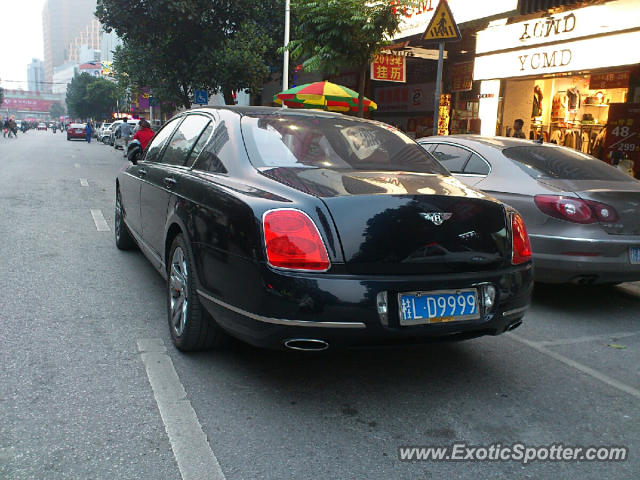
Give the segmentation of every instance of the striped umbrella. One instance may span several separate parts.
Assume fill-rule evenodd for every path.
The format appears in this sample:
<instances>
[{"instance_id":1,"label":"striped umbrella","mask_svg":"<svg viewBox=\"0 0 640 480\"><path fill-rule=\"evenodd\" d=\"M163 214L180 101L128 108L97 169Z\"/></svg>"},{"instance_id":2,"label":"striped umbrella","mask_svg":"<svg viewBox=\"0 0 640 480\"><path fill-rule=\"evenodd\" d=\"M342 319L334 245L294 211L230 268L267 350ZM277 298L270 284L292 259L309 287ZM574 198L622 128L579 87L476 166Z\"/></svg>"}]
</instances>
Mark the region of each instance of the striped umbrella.
<instances>
[{"instance_id":1,"label":"striped umbrella","mask_svg":"<svg viewBox=\"0 0 640 480\"><path fill-rule=\"evenodd\" d=\"M326 81L321 81L302 85L289 89L274 95L273 101L278 104L284 103L287 107L296 108L318 108L331 111L348 112L358 112L358 93L346 87ZM364 111L372 111L377 109L376 103L365 97L363 100Z\"/></svg>"}]
</instances>

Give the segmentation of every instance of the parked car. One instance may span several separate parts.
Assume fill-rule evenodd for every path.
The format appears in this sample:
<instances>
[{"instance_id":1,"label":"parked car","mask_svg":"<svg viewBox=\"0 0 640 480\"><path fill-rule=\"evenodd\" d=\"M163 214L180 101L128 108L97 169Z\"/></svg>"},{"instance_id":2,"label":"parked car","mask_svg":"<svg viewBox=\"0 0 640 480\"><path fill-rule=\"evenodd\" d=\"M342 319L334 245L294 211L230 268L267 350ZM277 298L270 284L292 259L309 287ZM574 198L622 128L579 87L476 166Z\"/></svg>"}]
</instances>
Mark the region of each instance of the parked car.
<instances>
[{"instance_id":1,"label":"parked car","mask_svg":"<svg viewBox=\"0 0 640 480\"><path fill-rule=\"evenodd\" d=\"M39 124L38 122L37 128L38 132L40 130L47 130L47 125L45 123L41 122Z\"/></svg>"},{"instance_id":2,"label":"parked car","mask_svg":"<svg viewBox=\"0 0 640 480\"><path fill-rule=\"evenodd\" d=\"M124 149L125 147L126 141L125 137L121 135L120 131L116 125L116 130L114 130L114 140L113 145L115 149L121 148ZM129 140L132 138L138 126L140 119L133 119L131 120L127 120L127 124L129 125L130 129L130 135Z\"/></svg>"},{"instance_id":3,"label":"parked car","mask_svg":"<svg viewBox=\"0 0 640 480\"><path fill-rule=\"evenodd\" d=\"M111 128L112 123L110 123L104 122L98 131L97 138L98 141L106 144L110 136L111 131L110 126Z\"/></svg>"},{"instance_id":4,"label":"parked car","mask_svg":"<svg viewBox=\"0 0 640 480\"><path fill-rule=\"evenodd\" d=\"M536 281L547 283L609 284L640 280L640 182L598 159L566 147L504 137L485 137L469 135L454 135L443 137L429 137L419 140L420 144L431 152L460 180L471 187L479 189L517 209L523 217L531 239Z\"/></svg>"},{"instance_id":5,"label":"parked car","mask_svg":"<svg viewBox=\"0 0 640 480\"><path fill-rule=\"evenodd\" d=\"M125 120L117 120L113 122L109 128L110 131L109 136L108 142L104 142L112 146L114 146L115 140L115 133L119 124L123 122Z\"/></svg>"},{"instance_id":6,"label":"parked car","mask_svg":"<svg viewBox=\"0 0 640 480\"><path fill-rule=\"evenodd\" d=\"M231 106L198 108L176 115L153 138L140 161L125 166L116 178L115 243L121 250L138 246L166 280L167 314L172 339L179 350L192 350L216 345L227 333L257 346L301 350L322 350L331 347L425 342L429 339L460 339L499 334L519 326L529 304L533 280L528 239L523 221L515 210L463 184L407 136L388 125L326 112Z\"/></svg>"},{"instance_id":7,"label":"parked car","mask_svg":"<svg viewBox=\"0 0 640 480\"><path fill-rule=\"evenodd\" d=\"M73 139L81 139L86 140L86 124L82 123L71 123L67 130L67 140L69 141Z\"/></svg>"}]
</instances>

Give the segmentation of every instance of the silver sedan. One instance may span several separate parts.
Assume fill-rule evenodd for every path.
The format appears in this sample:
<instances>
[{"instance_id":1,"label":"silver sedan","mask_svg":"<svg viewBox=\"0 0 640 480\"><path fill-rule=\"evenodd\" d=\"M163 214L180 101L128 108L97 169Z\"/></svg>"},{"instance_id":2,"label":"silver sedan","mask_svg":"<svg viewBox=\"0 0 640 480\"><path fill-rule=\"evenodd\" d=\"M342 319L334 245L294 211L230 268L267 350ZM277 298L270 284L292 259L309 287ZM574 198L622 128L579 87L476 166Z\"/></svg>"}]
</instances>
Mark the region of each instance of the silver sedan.
<instances>
[{"instance_id":1,"label":"silver sedan","mask_svg":"<svg viewBox=\"0 0 640 480\"><path fill-rule=\"evenodd\" d=\"M593 157L569 148L504 137L485 137L470 135L419 138L419 143L441 161L459 180L472 187L479 189L516 208L523 217L531 239L536 281L548 283L609 284L640 280L640 182L615 168Z\"/></svg>"}]
</instances>

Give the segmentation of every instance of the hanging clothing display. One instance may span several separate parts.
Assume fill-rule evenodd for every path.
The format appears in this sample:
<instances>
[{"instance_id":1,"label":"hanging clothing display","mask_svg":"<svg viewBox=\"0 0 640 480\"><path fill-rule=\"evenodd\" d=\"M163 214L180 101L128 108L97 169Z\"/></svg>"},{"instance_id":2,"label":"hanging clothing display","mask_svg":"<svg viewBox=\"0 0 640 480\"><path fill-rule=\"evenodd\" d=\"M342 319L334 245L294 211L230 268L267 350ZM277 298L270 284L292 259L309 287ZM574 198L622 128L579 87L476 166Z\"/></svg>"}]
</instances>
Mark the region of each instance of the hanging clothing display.
<instances>
[{"instance_id":1,"label":"hanging clothing display","mask_svg":"<svg viewBox=\"0 0 640 480\"><path fill-rule=\"evenodd\" d=\"M559 121L564 121L566 116L567 104L568 100L564 92L558 92L553 98L552 103L552 107L551 116L552 120Z\"/></svg>"},{"instance_id":2,"label":"hanging clothing display","mask_svg":"<svg viewBox=\"0 0 640 480\"><path fill-rule=\"evenodd\" d=\"M568 100L567 106L568 110L575 112L580 106L581 102L581 97L580 93L575 85L574 87L570 89L566 92Z\"/></svg>"},{"instance_id":3,"label":"hanging clothing display","mask_svg":"<svg viewBox=\"0 0 640 480\"><path fill-rule=\"evenodd\" d=\"M563 132L559 129L552 131L549 140L550 143L554 143L560 145L564 144L564 137Z\"/></svg>"},{"instance_id":4,"label":"hanging clothing display","mask_svg":"<svg viewBox=\"0 0 640 480\"><path fill-rule=\"evenodd\" d=\"M532 113L531 117L537 117L542 115L542 105L543 95L540 87L537 84L534 88L533 101Z\"/></svg>"}]
</instances>

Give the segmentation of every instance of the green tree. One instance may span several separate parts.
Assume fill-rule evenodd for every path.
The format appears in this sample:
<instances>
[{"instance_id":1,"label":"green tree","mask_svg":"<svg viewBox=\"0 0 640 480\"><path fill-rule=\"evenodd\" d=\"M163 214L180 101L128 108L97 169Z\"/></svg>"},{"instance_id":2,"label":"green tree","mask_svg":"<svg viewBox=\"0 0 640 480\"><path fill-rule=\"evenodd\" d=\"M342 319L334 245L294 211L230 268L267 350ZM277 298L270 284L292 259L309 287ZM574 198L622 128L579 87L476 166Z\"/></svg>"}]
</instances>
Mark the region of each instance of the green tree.
<instances>
[{"instance_id":1,"label":"green tree","mask_svg":"<svg viewBox=\"0 0 640 480\"><path fill-rule=\"evenodd\" d=\"M356 68L360 72L359 103L359 116L363 116L363 101L367 72L374 56L390 43L388 39L397 32L402 15L406 8L414 7L417 2L406 0L387 1L383 0L366 2L361 0L317 0L313 1L293 0L292 11L295 15L295 33L289 47L293 58L301 57L305 59L302 64L306 71L320 70L326 73L338 73L342 67Z\"/></svg>"},{"instance_id":2,"label":"green tree","mask_svg":"<svg viewBox=\"0 0 640 480\"><path fill-rule=\"evenodd\" d=\"M64 114L65 110L63 106L58 102L55 102L51 105L49 113L52 118L57 119Z\"/></svg>"},{"instance_id":3,"label":"green tree","mask_svg":"<svg viewBox=\"0 0 640 480\"><path fill-rule=\"evenodd\" d=\"M271 14L273 10L284 12L284 0L172 0L98 0L96 15L108 31L114 30L123 40L123 45L114 59L114 64L121 86L127 83L132 86L148 87L159 100L173 102L186 108L190 108L194 90L202 88L215 92L222 90L227 100L231 98L231 90L249 89L254 92L265 79L276 55L276 46L269 38L282 37L282 19L275 20Z\"/></svg>"},{"instance_id":4,"label":"green tree","mask_svg":"<svg viewBox=\"0 0 640 480\"><path fill-rule=\"evenodd\" d=\"M82 118L106 118L109 114L115 110L118 94L116 85L112 82L106 79L93 77L87 73L82 73L75 76L67 87L66 101L69 112L71 116Z\"/></svg>"}]
</instances>

